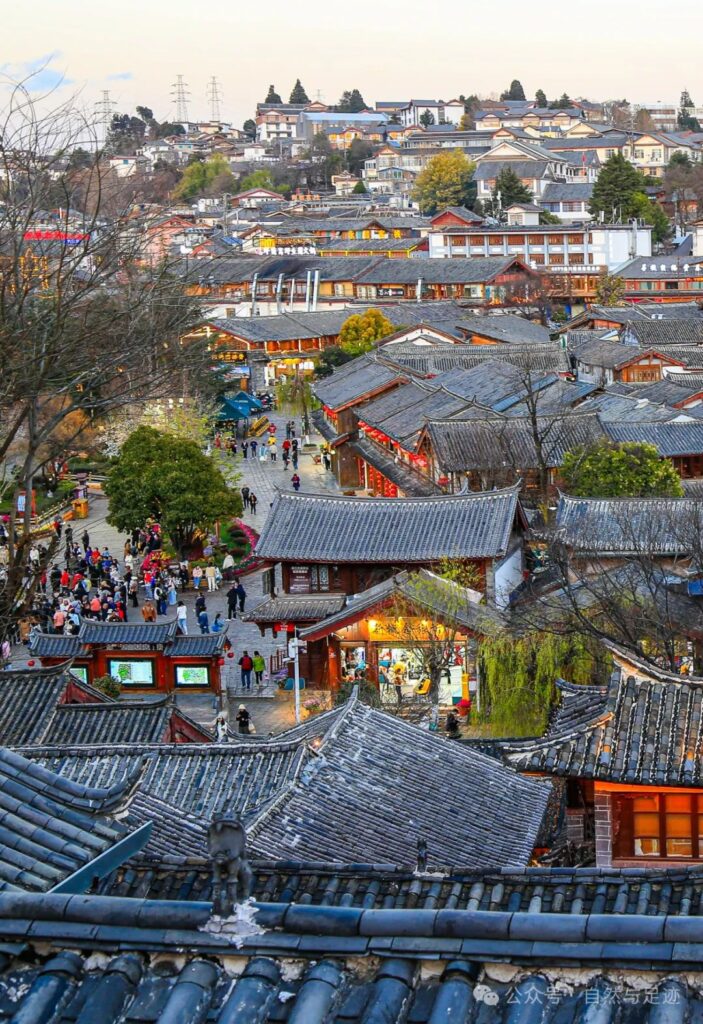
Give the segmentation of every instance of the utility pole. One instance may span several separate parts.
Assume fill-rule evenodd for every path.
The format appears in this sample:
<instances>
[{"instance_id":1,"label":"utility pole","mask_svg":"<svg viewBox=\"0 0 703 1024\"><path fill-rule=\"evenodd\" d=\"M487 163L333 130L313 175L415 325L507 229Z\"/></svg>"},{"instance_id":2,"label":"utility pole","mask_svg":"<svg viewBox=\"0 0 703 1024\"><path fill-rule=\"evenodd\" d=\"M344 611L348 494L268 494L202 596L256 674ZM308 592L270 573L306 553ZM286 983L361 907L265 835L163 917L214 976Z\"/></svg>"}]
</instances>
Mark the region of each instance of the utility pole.
<instances>
[{"instance_id":1,"label":"utility pole","mask_svg":"<svg viewBox=\"0 0 703 1024\"><path fill-rule=\"evenodd\" d=\"M222 100L222 96L217 77L213 75L208 84L206 92L208 102L210 106L210 117L212 121L219 122L221 117L220 106Z\"/></svg>"},{"instance_id":2,"label":"utility pole","mask_svg":"<svg viewBox=\"0 0 703 1024\"><path fill-rule=\"evenodd\" d=\"M103 90L101 93L101 98L94 106L99 138L96 139L99 147L104 147L108 136L114 108L115 104L110 98L109 90Z\"/></svg>"},{"instance_id":3,"label":"utility pole","mask_svg":"<svg viewBox=\"0 0 703 1024\"><path fill-rule=\"evenodd\" d=\"M299 663L299 651L306 646L304 642L298 639L296 632L288 644L289 652L289 657L292 657L294 662L294 698L295 720L296 724L300 724L300 686Z\"/></svg>"},{"instance_id":4,"label":"utility pole","mask_svg":"<svg viewBox=\"0 0 703 1024\"><path fill-rule=\"evenodd\" d=\"M174 98L174 102L176 107L175 117L176 121L184 124L188 124L188 98L190 95L187 85L184 81L183 75L179 74L176 79L176 82L173 84L171 94Z\"/></svg>"}]
</instances>

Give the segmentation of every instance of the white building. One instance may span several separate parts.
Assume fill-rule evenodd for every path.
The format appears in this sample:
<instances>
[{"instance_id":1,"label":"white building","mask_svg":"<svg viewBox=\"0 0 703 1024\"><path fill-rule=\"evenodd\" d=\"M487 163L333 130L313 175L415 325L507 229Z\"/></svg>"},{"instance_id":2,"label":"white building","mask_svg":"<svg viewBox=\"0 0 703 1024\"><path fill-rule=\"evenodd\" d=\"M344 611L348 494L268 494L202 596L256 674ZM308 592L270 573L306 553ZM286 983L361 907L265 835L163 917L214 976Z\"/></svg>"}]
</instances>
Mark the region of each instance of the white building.
<instances>
[{"instance_id":1,"label":"white building","mask_svg":"<svg viewBox=\"0 0 703 1024\"><path fill-rule=\"evenodd\" d=\"M422 124L423 115L431 115L435 124L446 122L454 125L458 125L465 112L463 100L454 99L449 101L437 100L411 100L397 112L403 126L413 126Z\"/></svg>"},{"instance_id":2,"label":"white building","mask_svg":"<svg viewBox=\"0 0 703 1024\"><path fill-rule=\"evenodd\" d=\"M537 270L564 273L592 272L605 269L610 272L636 256L650 257L652 253L651 227L633 224L613 225L590 224L586 225L524 225L513 224L496 226L487 225L460 227L431 227L428 233L430 258L513 256L519 258Z\"/></svg>"}]
</instances>

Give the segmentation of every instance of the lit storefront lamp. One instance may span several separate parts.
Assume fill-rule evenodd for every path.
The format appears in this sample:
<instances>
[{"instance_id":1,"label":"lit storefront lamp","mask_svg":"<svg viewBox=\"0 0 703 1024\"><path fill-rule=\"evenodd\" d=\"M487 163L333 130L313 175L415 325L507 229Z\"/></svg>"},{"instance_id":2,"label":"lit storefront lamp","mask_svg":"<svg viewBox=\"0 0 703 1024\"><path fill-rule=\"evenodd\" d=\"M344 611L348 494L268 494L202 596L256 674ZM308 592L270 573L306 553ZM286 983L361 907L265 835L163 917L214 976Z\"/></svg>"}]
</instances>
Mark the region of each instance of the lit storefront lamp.
<instances>
[{"instance_id":1,"label":"lit storefront lamp","mask_svg":"<svg viewBox=\"0 0 703 1024\"><path fill-rule=\"evenodd\" d=\"M375 630L377 626L377 620L373 619L369 619L368 622L368 627L370 632L376 631Z\"/></svg>"}]
</instances>

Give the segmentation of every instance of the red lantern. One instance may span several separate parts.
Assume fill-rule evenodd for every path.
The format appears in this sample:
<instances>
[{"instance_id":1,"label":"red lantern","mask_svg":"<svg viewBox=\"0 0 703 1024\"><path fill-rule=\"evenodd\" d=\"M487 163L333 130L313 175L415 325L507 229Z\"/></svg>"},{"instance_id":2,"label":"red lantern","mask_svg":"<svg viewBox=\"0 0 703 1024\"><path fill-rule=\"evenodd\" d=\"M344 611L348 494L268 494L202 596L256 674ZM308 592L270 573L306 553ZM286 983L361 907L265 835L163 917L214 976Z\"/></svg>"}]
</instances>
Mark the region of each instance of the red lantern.
<instances>
[{"instance_id":1,"label":"red lantern","mask_svg":"<svg viewBox=\"0 0 703 1024\"><path fill-rule=\"evenodd\" d=\"M227 657L231 659L235 657L234 652L229 652L227 655Z\"/></svg>"},{"instance_id":2,"label":"red lantern","mask_svg":"<svg viewBox=\"0 0 703 1024\"><path fill-rule=\"evenodd\" d=\"M219 658L218 660L218 664L221 666L222 666L226 663L225 662L224 658Z\"/></svg>"},{"instance_id":3,"label":"red lantern","mask_svg":"<svg viewBox=\"0 0 703 1024\"><path fill-rule=\"evenodd\" d=\"M29 660L27 663L29 667L34 667L35 665L35 661L33 660Z\"/></svg>"}]
</instances>

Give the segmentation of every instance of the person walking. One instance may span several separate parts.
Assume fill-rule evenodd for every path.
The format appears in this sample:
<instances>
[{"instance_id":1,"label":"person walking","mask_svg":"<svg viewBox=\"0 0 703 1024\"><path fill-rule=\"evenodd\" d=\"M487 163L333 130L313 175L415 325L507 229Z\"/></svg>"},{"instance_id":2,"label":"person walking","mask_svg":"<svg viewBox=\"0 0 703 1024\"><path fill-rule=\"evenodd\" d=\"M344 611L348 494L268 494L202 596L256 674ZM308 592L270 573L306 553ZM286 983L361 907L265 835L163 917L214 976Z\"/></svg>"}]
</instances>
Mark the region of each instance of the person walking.
<instances>
[{"instance_id":1,"label":"person walking","mask_svg":"<svg viewBox=\"0 0 703 1024\"><path fill-rule=\"evenodd\" d=\"M183 600L179 600L176 611L177 626L182 635L187 635L187 608Z\"/></svg>"},{"instance_id":2,"label":"person walking","mask_svg":"<svg viewBox=\"0 0 703 1024\"><path fill-rule=\"evenodd\" d=\"M240 704L239 706L237 715L235 720L238 724L238 730L240 734L248 734L250 731L250 716L244 704Z\"/></svg>"},{"instance_id":3,"label":"person walking","mask_svg":"<svg viewBox=\"0 0 703 1024\"><path fill-rule=\"evenodd\" d=\"M298 453L297 448L292 448L291 460L293 469L297 471L298 467Z\"/></svg>"},{"instance_id":4,"label":"person walking","mask_svg":"<svg viewBox=\"0 0 703 1024\"><path fill-rule=\"evenodd\" d=\"M250 446L252 458L256 459L257 455L258 443L256 439L252 439L250 442Z\"/></svg>"},{"instance_id":5,"label":"person walking","mask_svg":"<svg viewBox=\"0 0 703 1024\"><path fill-rule=\"evenodd\" d=\"M238 597L236 584L233 584L227 592L227 606L228 614L227 616L229 620L236 619L236 613Z\"/></svg>"},{"instance_id":6,"label":"person walking","mask_svg":"<svg viewBox=\"0 0 703 1024\"><path fill-rule=\"evenodd\" d=\"M271 462L277 462L277 447L275 438L271 437L269 441L269 453Z\"/></svg>"},{"instance_id":7,"label":"person walking","mask_svg":"<svg viewBox=\"0 0 703 1024\"><path fill-rule=\"evenodd\" d=\"M240 579L236 587L236 592L239 603L239 608L240 614L244 612L245 606L245 601L247 593Z\"/></svg>"},{"instance_id":8,"label":"person walking","mask_svg":"<svg viewBox=\"0 0 703 1024\"><path fill-rule=\"evenodd\" d=\"M258 688L262 685L263 675L265 668L265 660L258 650L255 650L252 661L253 663L253 668L255 676L255 681Z\"/></svg>"},{"instance_id":9,"label":"person walking","mask_svg":"<svg viewBox=\"0 0 703 1024\"><path fill-rule=\"evenodd\" d=\"M209 564L205 570L205 574L207 581L208 591L213 592L217 590L216 567L214 564Z\"/></svg>"},{"instance_id":10,"label":"person walking","mask_svg":"<svg viewBox=\"0 0 703 1024\"><path fill-rule=\"evenodd\" d=\"M291 479L292 484L295 491L298 492L301 484L301 480L298 474L295 472Z\"/></svg>"},{"instance_id":11,"label":"person walking","mask_svg":"<svg viewBox=\"0 0 703 1024\"><path fill-rule=\"evenodd\" d=\"M209 634L210 632L208 615L206 609L204 608L198 613L198 622L200 629L201 634Z\"/></svg>"},{"instance_id":12,"label":"person walking","mask_svg":"<svg viewBox=\"0 0 703 1024\"><path fill-rule=\"evenodd\" d=\"M90 546L90 540L88 532L86 528L83 532L81 540L82 540L83 547L86 552Z\"/></svg>"},{"instance_id":13,"label":"person walking","mask_svg":"<svg viewBox=\"0 0 703 1024\"><path fill-rule=\"evenodd\" d=\"M256 514L256 509L258 501L257 497L254 493L250 493L249 499L249 503L251 514L254 515Z\"/></svg>"},{"instance_id":14,"label":"person walking","mask_svg":"<svg viewBox=\"0 0 703 1024\"><path fill-rule=\"evenodd\" d=\"M247 484L241 487L241 494L243 503L245 510L249 504L249 500L250 490Z\"/></svg>"},{"instance_id":15,"label":"person walking","mask_svg":"<svg viewBox=\"0 0 703 1024\"><path fill-rule=\"evenodd\" d=\"M139 584L137 576L130 578L129 587L129 597L134 608L138 608L138 592Z\"/></svg>"},{"instance_id":16,"label":"person walking","mask_svg":"<svg viewBox=\"0 0 703 1024\"><path fill-rule=\"evenodd\" d=\"M253 660L246 649L245 649L238 663L241 671L241 684L243 690L251 690L251 673L253 666Z\"/></svg>"}]
</instances>

